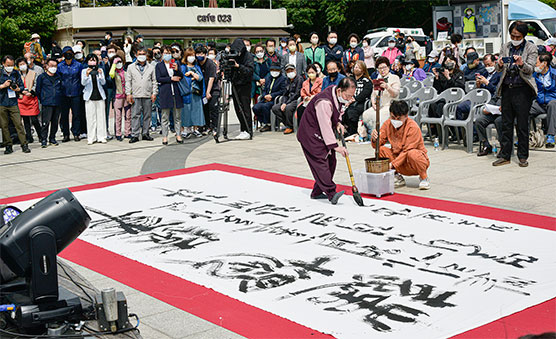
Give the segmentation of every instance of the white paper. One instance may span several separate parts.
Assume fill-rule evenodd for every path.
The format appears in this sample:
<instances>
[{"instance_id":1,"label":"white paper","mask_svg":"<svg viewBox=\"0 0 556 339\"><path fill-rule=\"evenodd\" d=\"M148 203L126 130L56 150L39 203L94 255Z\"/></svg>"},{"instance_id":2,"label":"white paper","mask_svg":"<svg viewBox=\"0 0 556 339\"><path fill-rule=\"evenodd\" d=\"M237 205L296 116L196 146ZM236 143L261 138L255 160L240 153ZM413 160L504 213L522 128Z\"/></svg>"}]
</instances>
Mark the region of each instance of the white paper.
<instances>
[{"instance_id":1,"label":"white paper","mask_svg":"<svg viewBox=\"0 0 556 339\"><path fill-rule=\"evenodd\" d=\"M113 186L74 193L94 219L80 239L208 288L311 328L341 338L416 338L445 338L477 327L553 298L556 294L556 258L554 251L556 232L491 220L365 198L366 207L358 207L350 196L343 196L335 207L327 201L309 199L310 190L219 171L208 171L192 174ZM31 202L17 204L21 209L29 206Z\"/></svg>"},{"instance_id":2,"label":"white paper","mask_svg":"<svg viewBox=\"0 0 556 339\"><path fill-rule=\"evenodd\" d=\"M487 111L494 115L501 115L500 106L489 104L485 104L485 106L484 106Z\"/></svg>"}]
</instances>

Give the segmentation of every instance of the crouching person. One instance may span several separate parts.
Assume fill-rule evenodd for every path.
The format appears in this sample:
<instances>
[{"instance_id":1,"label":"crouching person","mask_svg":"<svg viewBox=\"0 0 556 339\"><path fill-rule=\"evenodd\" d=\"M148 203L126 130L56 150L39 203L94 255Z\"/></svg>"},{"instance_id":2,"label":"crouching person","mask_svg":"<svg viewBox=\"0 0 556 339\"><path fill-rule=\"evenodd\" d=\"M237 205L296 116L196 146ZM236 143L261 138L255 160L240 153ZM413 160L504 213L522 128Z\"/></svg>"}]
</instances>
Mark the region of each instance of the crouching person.
<instances>
[{"instance_id":1,"label":"crouching person","mask_svg":"<svg viewBox=\"0 0 556 339\"><path fill-rule=\"evenodd\" d=\"M395 169L395 187L401 187L405 186L405 181L402 175L410 176L419 175L420 180L419 189L426 190L430 188L430 184L427 173L427 170L430 164L424 144L420 128L414 120L408 118L409 106L403 101L393 101L390 106L390 118L385 121L380 129L380 137L379 146L380 148L379 157L390 159L390 169ZM371 137L373 147L377 147L376 143L378 131L373 130ZM388 142L391 144L391 148L383 146Z\"/></svg>"}]
</instances>

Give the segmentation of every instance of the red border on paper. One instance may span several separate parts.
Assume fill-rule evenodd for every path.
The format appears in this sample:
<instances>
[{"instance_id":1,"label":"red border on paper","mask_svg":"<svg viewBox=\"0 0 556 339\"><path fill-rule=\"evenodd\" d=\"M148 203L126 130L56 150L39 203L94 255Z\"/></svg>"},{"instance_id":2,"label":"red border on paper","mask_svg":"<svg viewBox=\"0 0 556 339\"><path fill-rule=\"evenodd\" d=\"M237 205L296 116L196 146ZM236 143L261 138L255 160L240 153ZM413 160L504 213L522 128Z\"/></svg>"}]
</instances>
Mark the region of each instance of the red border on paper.
<instances>
[{"instance_id":1,"label":"red border on paper","mask_svg":"<svg viewBox=\"0 0 556 339\"><path fill-rule=\"evenodd\" d=\"M210 289L188 281L78 239L59 255L64 258L122 283L208 321L249 338L332 338L327 335L237 300ZM452 338L500 338L517 337L527 334L538 334L556 330L556 297L545 302L458 335ZM556 231L556 218L483 206L401 194L394 194L381 199L409 205L440 210ZM111 186L123 183L136 182L212 170L217 170L305 188L312 188L313 184L312 180L263 171L221 164L210 164L201 166L73 187L69 189L74 192ZM8 204L43 197L55 191L48 191L0 199L0 204ZM351 187L341 186L347 192L351 192Z\"/></svg>"}]
</instances>

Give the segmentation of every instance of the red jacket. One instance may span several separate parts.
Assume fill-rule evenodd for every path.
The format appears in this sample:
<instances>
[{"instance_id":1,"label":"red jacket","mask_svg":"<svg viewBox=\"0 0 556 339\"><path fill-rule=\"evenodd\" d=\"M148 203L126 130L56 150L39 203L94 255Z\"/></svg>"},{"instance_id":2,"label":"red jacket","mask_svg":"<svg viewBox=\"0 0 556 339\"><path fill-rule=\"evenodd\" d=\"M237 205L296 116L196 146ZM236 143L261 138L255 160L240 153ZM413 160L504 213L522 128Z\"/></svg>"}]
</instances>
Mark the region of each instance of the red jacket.
<instances>
[{"instance_id":1,"label":"red jacket","mask_svg":"<svg viewBox=\"0 0 556 339\"><path fill-rule=\"evenodd\" d=\"M315 95L321 92L323 80L319 77L317 77L314 84L313 84L311 88L310 87L310 79L305 80L302 85L302 89L301 90L300 95L303 100L301 104L304 102L306 97L310 97Z\"/></svg>"}]
</instances>

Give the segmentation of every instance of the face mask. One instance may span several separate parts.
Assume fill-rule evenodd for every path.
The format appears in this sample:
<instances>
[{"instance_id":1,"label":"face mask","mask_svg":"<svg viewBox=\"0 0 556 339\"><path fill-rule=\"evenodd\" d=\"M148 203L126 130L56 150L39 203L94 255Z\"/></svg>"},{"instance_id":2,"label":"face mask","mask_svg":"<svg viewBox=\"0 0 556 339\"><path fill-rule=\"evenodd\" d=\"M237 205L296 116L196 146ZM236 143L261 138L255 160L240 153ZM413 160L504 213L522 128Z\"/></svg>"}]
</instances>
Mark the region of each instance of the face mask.
<instances>
[{"instance_id":1,"label":"face mask","mask_svg":"<svg viewBox=\"0 0 556 339\"><path fill-rule=\"evenodd\" d=\"M274 53L275 49L274 47L267 47L268 54L269 53L271 54Z\"/></svg>"},{"instance_id":2,"label":"face mask","mask_svg":"<svg viewBox=\"0 0 556 339\"><path fill-rule=\"evenodd\" d=\"M469 10L467 13L468 16L471 16L472 14L471 10L470 12Z\"/></svg>"},{"instance_id":3,"label":"face mask","mask_svg":"<svg viewBox=\"0 0 556 339\"><path fill-rule=\"evenodd\" d=\"M105 35L105 40L109 40L110 38L111 37L107 35L106 37Z\"/></svg>"},{"instance_id":4,"label":"face mask","mask_svg":"<svg viewBox=\"0 0 556 339\"><path fill-rule=\"evenodd\" d=\"M187 58L187 62L192 64L194 63L196 58L194 57L196 56L188 56Z\"/></svg>"},{"instance_id":5,"label":"face mask","mask_svg":"<svg viewBox=\"0 0 556 339\"><path fill-rule=\"evenodd\" d=\"M118 69L122 69L123 67L123 63L119 62L117 63L116 64L116 68Z\"/></svg>"},{"instance_id":6,"label":"face mask","mask_svg":"<svg viewBox=\"0 0 556 339\"><path fill-rule=\"evenodd\" d=\"M70 53L66 53L65 55L64 53L64 57L66 60L70 60L73 59L73 55Z\"/></svg>"},{"instance_id":7,"label":"face mask","mask_svg":"<svg viewBox=\"0 0 556 339\"><path fill-rule=\"evenodd\" d=\"M312 37L311 42L313 45L317 45L319 40L318 38L313 38Z\"/></svg>"},{"instance_id":8,"label":"face mask","mask_svg":"<svg viewBox=\"0 0 556 339\"><path fill-rule=\"evenodd\" d=\"M281 74L280 73L279 71L271 71L270 73L272 77L276 78L277 77Z\"/></svg>"},{"instance_id":9,"label":"face mask","mask_svg":"<svg viewBox=\"0 0 556 339\"><path fill-rule=\"evenodd\" d=\"M308 73L309 80L310 78L311 80L315 79L317 75L314 73Z\"/></svg>"},{"instance_id":10,"label":"face mask","mask_svg":"<svg viewBox=\"0 0 556 339\"><path fill-rule=\"evenodd\" d=\"M295 52L296 50L296 46L294 45L289 46L288 48L290 52Z\"/></svg>"},{"instance_id":11,"label":"face mask","mask_svg":"<svg viewBox=\"0 0 556 339\"><path fill-rule=\"evenodd\" d=\"M23 72L26 72L27 70L27 65L21 65L20 67L19 65L19 70Z\"/></svg>"},{"instance_id":12,"label":"face mask","mask_svg":"<svg viewBox=\"0 0 556 339\"><path fill-rule=\"evenodd\" d=\"M338 95L338 100L340 104L344 104L344 105L349 103L349 101L345 99L340 95Z\"/></svg>"},{"instance_id":13,"label":"face mask","mask_svg":"<svg viewBox=\"0 0 556 339\"><path fill-rule=\"evenodd\" d=\"M453 62L448 62L446 63L445 64L446 68L452 70L450 69L454 69L455 65L455 63Z\"/></svg>"},{"instance_id":14,"label":"face mask","mask_svg":"<svg viewBox=\"0 0 556 339\"><path fill-rule=\"evenodd\" d=\"M541 74L543 73L543 69L539 67L535 67L534 70L536 73Z\"/></svg>"},{"instance_id":15,"label":"face mask","mask_svg":"<svg viewBox=\"0 0 556 339\"><path fill-rule=\"evenodd\" d=\"M357 47L358 44L355 42L351 42L350 45L351 48L353 48Z\"/></svg>"},{"instance_id":16,"label":"face mask","mask_svg":"<svg viewBox=\"0 0 556 339\"><path fill-rule=\"evenodd\" d=\"M225 48L225 52L228 53L230 52L230 48Z\"/></svg>"},{"instance_id":17,"label":"face mask","mask_svg":"<svg viewBox=\"0 0 556 339\"><path fill-rule=\"evenodd\" d=\"M245 45L245 46L248 52L249 51L251 50L251 46L249 45Z\"/></svg>"},{"instance_id":18,"label":"face mask","mask_svg":"<svg viewBox=\"0 0 556 339\"><path fill-rule=\"evenodd\" d=\"M113 58L116 54L117 53L108 53L107 55L109 59Z\"/></svg>"},{"instance_id":19,"label":"face mask","mask_svg":"<svg viewBox=\"0 0 556 339\"><path fill-rule=\"evenodd\" d=\"M172 52L172 56L176 59L180 59L180 55L182 55L178 52L174 52L173 54Z\"/></svg>"},{"instance_id":20,"label":"face mask","mask_svg":"<svg viewBox=\"0 0 556 339\"><path fill-rule=\"evenodd\" d=\"M399 128L403 125L403 122L401 120L397 120L391 119L391 123L394 127L394 128L398 129Z\"/></svg>"},{"instance_id":21,"label":"face mask","mask_svg":"<svg viewBox=\"0 0 556 339\"><path fill-rule=\"evenodd\" d=\"M409 71L413 68L413 65L409 64L405 66L405 69Z\"/></svg>"},{"instance_id":22,"label":"face mask","mask_svg":"<svg viewBox=\"0 0 556 339\"><path fill-rule=\"evenodd\" d=\"M363 42L362 45L364 47L368 47L368 43L367 42Z\"/></svg>"},{"instance_id":23,"label":"face mask","mask_svg":"<svg viewBox=\"0 0 556 339\"><path fill-rule=\"evenodd\" d=\"M336 78L338 74L337 70L336 72L330 72L328 73L329 77L334 78Z\"/></svg>"},{"instance_id":24,"label":"face mask","mask_svg":"<svg viewBox=\"0 0 556 339\"><path fill-rule=\"evenodd\" d=\"M3 68L5 69L7 73L11 73L14 69L14 67L12 66L7 66Z\"/></svg>"},{"instance_id":25,"label":"face mask","mask_svg":"<svg viewBox=\"0 0 556 339\"><path fill-rule=\"evenodd\" d=\"M388 43L389 48L394 48L396 44L392 42L393 43Z\"/></svg>"},{"instance_id":26,"label":"face mask","mask_svg":"<svg viewBox=\"0 0 556 339\"><path fill-rule=\"evenodd\" d=\"M27 60L27 64L30 66L35 62L31 59L29 60Z\"/></svg>"},{"instance_id":27,"label":"face mask","mask_svg":"<svg viewBox=\"0 0 556 339\"><path fill-rule=\"evenodd\" d=\"M256 52L256 57L260 59L262 59L264 57L264 53L262 52L258 52L257 54Z\"/></svg>"},{"instance_id":28,"label":"face mask","mask_svg":"<svg viewBox=\"0 0 556 339\"><path fill-rule=\"evenodd\" d=\"M214 60L216 56L213 54L209 54L208 57L209 59Z\"/></svg>"},{"instance_id":29,"label":"face mask","mask_svg":"<svg viewBox=\"0 0 556 339\"><path fill-rule=\"evenodd\" d=\"M495 67L493 66L487 66L489 67L485 67L488 73L491 73L495 71Z\"/></svg>"},{"instance_id":30,"label":"face mask","mask_svg":"<svg viewBox=\"0 0 556 339\"><path fill-rule=\"evenodd\" d=\"M330 38L329 40L330 44L335 45L337 42L337 38Z\"/></svg>"},{"instance_id":31,"label":"face mask","mask_svg":"<svg viewBox=\"0 0 556 339\"><path fill-rule=\"evenodd\" d=\"M146 55L138 55L137 58L138 61L142 63L143 62L145 62L147 58Z\"/></svg>"},{"instance_id":32,"label":"face mask","mask_svg":"<svg viewBox=\"0 0 556 339\"><path fill-rule=\"evenodd\" d=\"M81 53L76 53L75 56L76 59L81 60L83 58L83 54Z\"/></svg>"},{"instance_id":33,"label":"face mask","mask_svg":"<svg viewBox=\"0 0 556 339\"><path fill-rule=\"evenodd\" d=\"M196 56L197 61L202 62L205 60L205 56Z\"/></svg>"},{"instance_id":34,"label":"face mask","mask_svg":"<svg viewBox=\"0 0 556 339\"><path fill-rule=\"evenodd\" d=\"M288 74L287 72L287 77L290 79L292 79L296 77L296 73L294 72L289 72Z\"/></svg>"},{"instance_id":35,"label":"face mask","mask_svg":"<svg viewBox=\"0 0 556 339\"><path fill-rule=\"evenodd\" d=\"M298 42L296 43L300 43L301 41L301 40L299 37L296 41Z\"/></svg>"},{"instance_id":36,"label":"face mask","mask_svg":"<svg viewBox=\"0 0 556 339\"><path fill-rule=\"evenodd\" d=\"M473 69L476 68L476 65L472 63L468 63L468 67L469 69Z\"/></svg>"},{"instance_id":37,"label":"face mask","mask_svg":"<svg viewBox=\"0 0 556 339\"><path fill-rule=\"evenodd\" d=\"M55 74L57 70L57 68L55 67L49 67L48 70L48 72L52 73L50 74Z\"/></svg>"},{"instance_id":38,"label":"face mask","mask_svg":"<svg viewBox=\"0 0 556 339\"><path fill-rule=\"evenodd\" d=\"M434 63L435 62L435 58L428 58L428 62L430 63Z\"/></svg>"},{"instance_id":39,"label":"face mask","mask_svg":"<svg viewBox=\"0 0 556 339\"><path fill-rule=\"evenodd\" d=\"M522 44L523 43L523 39L519 40L511 40L511 44L515 47L516 47Z\"/></svg>"},{"instance_id":40,"label":"face mask","mask_svg":"<svg viewBox=\"0 0 556 339\"><path fill-rule=\"evenodd\" d=\"M166 61L170 61L172 58L173 57L169 54L163 54L163 60Z\"/></svg>"},{"instance_id":41,"label":"face mask","mask_svg":"<svg viewBox=\"0 0 556 339\"><path fill-rule=\"evenodd\" d=\"M288 43L282 42L281 44L282 48L286 48L287 44Z\"/></svg>"}]
</instances>

